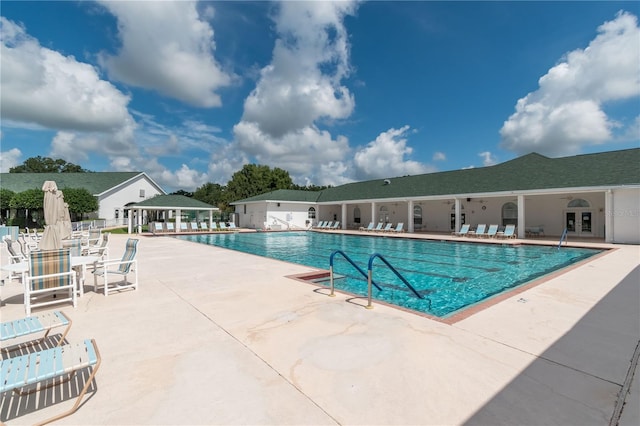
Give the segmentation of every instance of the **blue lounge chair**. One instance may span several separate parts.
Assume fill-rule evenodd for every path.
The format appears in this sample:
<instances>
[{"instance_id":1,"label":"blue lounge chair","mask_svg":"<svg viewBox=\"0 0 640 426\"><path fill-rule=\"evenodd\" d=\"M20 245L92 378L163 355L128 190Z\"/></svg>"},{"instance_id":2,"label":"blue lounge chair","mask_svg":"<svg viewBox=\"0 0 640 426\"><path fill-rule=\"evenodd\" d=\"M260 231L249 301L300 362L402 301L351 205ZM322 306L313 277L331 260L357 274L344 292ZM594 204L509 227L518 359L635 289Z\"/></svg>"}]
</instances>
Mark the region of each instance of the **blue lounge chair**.
<instances>
[{"instance_id":1,"label":"blue lounge chair","mask_svg":"<svg viewBox=\"0 0 640 426\"><path fill-rule=\"evenodd\" d=\"M188 230L188 226L186 222L181 222L180 225L180 231L183 232L187 232Z\"/></svg>"},{"instance_id":2,"label":"blue lounge chair","mask_svg":"<svg viewBox=\"0 0 640 426\"><path fill-rule=\"evenodd\" d=\"M484 237L491 238L497 237L496 236L498 230L498 226L497 224L495 224L490 225L486 233L480 236Z\"/></svg>"},{"instance_id":3,"label":"blue lounge chair","mask_svg":"<svg viewBox=\"0 0 640 426\"><path fill-rule=\"evenodd\" d=\"M399 222L396 227L396 228L391 229L391 232L397 233L401 233L404 232L404 224L403 222Z\"/></svg>"},{"instance_id":4,"label":"blue lounge chair","mask_svg":"<svg viewBox=\"0 0 640 426\"><path fill-rule=\"evenodd\" d=\"M167 222L166 224L166 228L167 232L175 232L174 222Z\"/></svg>"},{"instance_id":5,"label":"blue lounge chair","mask_svg":"<svg viewBox=\"0 0 640 426\"><path fill-rule=\"evenodd\" d=\"M498 232L497 235L498 238L514 238L516 237L515 232L515 225L511 224L507 225L506 225L505 229L502 233Z\"/></svg>"},{"instance_id":6,"label":"blue lounge chair","mask_svg":"<svg viewBox=\"0 0 640 426\"><path fill-rule=\"evenodd\" d=\"M0 360L0 369L2 376L0 383L0 393L7 393L3 395L3 401L16 398L11 406L20 406L26 403L22 396L63 384L74 378L81 383L84 375L79 375L75 378L75 372L91 367L91 373L84 381L84 386L77 396L75 404L67 411L44 421L38 424L44 424L56 421L73 413L77 410L85 394L94 381L95 376L101 363L101 357L95 341L87 339L80 343L60 346L6 359ZM47 390L47 394L65 394L66 386L54 391ZM69 377L60 381L53 380L66 375ZM13 396L8 392L15 391L20 396ZM45 386L44 382L52 382ZM31 398L36 401L41 399ZM31 389L26 391L27 386ZM45 396L41 395L44 401Z\"/></svg>"},{"instance_id":7,"label":"blue lounge chair","mask_svg":"<svg viewBox=\"0 0 640 426\"><path fill-rule=\"evenodd\" d=\"M366 227L360 227L359 230L362 231L372 231L374 228L374 222L370 222L368 226Z\"/></svg>"},{"instance_id":8,"label":"blue lounge chair","mask_svg":"<svg viewBox=\"0 0 640 426\"><path fill-rule=\"evenodd\" d=\"M154 234L156 233L160 233L164 232L163 225L163 223L161 222L154 222L152 229L152 233Z\"/></svg>"},{"instance_id":9,"label":"blue lounge chair","mask_svg":"<svg viewBox=\"0 0 640 426\"><path fill-rule=\"evenodd\" d=\"M382 231L383 225L384 225L383 222L379 222L375 228L371 230L374 231Z\"/></svg>"},{"instance_id":10,"label":"blue lounge chair","mask_svg":"<svg viewBox=\"0 0 640 426\"><path fill-rule=\"evenodd\" d=\"M393 224L391 223L387 223L383 229L381 230L384 232L390 232L392 230Z\"/></svg>"},{"instance_id":11,"label":"blue lounge chair","mask_svg":"<svg viewBox=\"0 0 640 426\"><path fill-rule=\"evenodd\" d=\"M209 228L207 222L202 222L201 221L200 226L201 231L209 231Z\"/></svg>"},{"instance_id":12,"label":"blue lounge chair","mask_svg":"<svg viewBox=\"0 0 640 426\"><path fill-rule=\"evenodd\" d=\"M322 229L325 225L328 222L324 221L320 221L315 227L317 229Z\"/></svg>"},{"instance_id":13,"label":"blue lounge chair","mask_svg":"<svg viewBox=\"0 0 640 426\"><path fill-rule=\"evenodd\" d=\"M470 224L463 224L459 231L451 233L453 234L451 235L460 236L465 236L469 234L470 230Z\"/></svg>"},{"instance_id":14,"label":"blue lounge chair","mask_svg":"<svg viewBox=\"0 0 640 426\"><path fill-rule=\"evenodd\" d=\"M475 231L469 231L468 234L472 236L478 237L485 236L486 224L479 224L476 229Z\"/></svg>"},{"instance_id":15,"label":"blue lounge chair","mask_svg":"<svg viewBox=\"0 0 640 426\"><path fill-rule=\"evenodd\" d=\"M49 312L44 312L34 315L16 320L0 323L0 341L5 341L32 334L46 332L41 338L28 342L19 344L11 347L3 347L2 350L8 353L14 352L28 346L32 346L43 342L48 336L52 329L60 327L66 327L58 341L57 346L60 346L64 341L70 329L72 322L62 311L51 311Z\"/></svg>"},{"instance_id":16,"label":"blue lounge chair","mask_svg":"<svg viewBox=\"0 0 640 426\"><path fill-rule=\"evenodd\" d=\"M334 222L332 221L330 221L324 225L322 229L328 229L332 227Z\"/></svg>"},{"instance_id":17,"label":"blue lounge chair","mask_svg":"<svg viewBox=\"0 0 640 426\"><path fill-rule=\"evenodd\" d=\"M235 223L234 222L230 222L229 226L227 227L232 230L236 230L238 229Z\"/></svg>"},{"instance_id":18,"label":"blue lounge chair","mask_svg":"<svg viewBox=\"0 0 640 426\"><path fill-rule=\"evenodd\" d=\"M331 228L332 229L339 229L340 223L340 221L336 221Z\"/></svg>"}]
</instances>

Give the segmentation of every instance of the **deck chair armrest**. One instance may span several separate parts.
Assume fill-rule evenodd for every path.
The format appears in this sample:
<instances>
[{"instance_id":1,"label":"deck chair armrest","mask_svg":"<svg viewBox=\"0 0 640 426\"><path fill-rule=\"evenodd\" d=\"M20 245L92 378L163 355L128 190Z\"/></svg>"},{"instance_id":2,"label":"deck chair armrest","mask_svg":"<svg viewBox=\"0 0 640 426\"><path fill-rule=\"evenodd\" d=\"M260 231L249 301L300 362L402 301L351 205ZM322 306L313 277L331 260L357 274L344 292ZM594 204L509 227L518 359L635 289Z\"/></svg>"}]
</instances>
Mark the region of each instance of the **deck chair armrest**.
<instances>
[{"instance_id":1,"label":"deck chair armrest","mask_svg":"<svg viewBox=\"0 0 640 426\"><path fill-rule=\"evenodd\" d=\"M133 263L137 263L137 259L134 259L130 260L112 260L100 261L96 262L96 268L100 268L112 266L117 266L125 264Z\"/></svg>"}]
</instances>

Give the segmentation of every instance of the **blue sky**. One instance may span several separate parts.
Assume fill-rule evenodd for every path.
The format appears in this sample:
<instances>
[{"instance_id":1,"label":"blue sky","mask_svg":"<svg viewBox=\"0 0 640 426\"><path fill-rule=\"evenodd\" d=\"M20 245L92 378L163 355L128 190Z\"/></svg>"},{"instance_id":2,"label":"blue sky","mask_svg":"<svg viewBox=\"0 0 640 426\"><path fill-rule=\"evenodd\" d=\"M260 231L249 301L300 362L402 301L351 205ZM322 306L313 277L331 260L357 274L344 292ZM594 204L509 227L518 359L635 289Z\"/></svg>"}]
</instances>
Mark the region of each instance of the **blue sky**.
<instances>
[{"instance_id":1,"label":"blue sky","mask_svg":"<svg viewBox=\"0 0 640 426\"><path fill-rule=\"evenodd\" d=\"M286 169L297 184L336 185L352 181L492 165L533 151L552 157L640 147L640 2L294 2L177 2L1 1L1 171L38 155L64 159L94 171L144 171L167 190L193 190L206 182L225 183L248 162Z\"/></svg>"}]
</instances>

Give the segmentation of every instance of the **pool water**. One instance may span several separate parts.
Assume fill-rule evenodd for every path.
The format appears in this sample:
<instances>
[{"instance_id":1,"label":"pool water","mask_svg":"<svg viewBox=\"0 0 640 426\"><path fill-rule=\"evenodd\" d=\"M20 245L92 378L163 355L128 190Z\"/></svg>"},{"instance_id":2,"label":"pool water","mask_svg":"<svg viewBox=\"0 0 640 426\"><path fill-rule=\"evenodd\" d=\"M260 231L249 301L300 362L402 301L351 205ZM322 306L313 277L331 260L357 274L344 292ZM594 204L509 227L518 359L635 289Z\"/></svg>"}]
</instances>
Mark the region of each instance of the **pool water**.
<instances>
[{"instance_id":1,"label":"pool water","mask_svg":"<svg viewBox=\"0 0 640 426\"><path fill-rule=\"evenodd\" d=\"M379 254L400 273L422 298L417 297L391 270L381 259L375 257L372 263L373 279L383 290L373 289L373 298L405 308L444 318L472 305L592 256L603 250L541 246L486 244L364 236L310 232L259 233L224 233L182 236L178 238L328 270L330 255L337 250L342 251L366 273L371 255ZM334 280L334 288L362 296L367 296L367 280L340 253L334 256L334 274L345 278Z\"/></svg>"}]
</instances>

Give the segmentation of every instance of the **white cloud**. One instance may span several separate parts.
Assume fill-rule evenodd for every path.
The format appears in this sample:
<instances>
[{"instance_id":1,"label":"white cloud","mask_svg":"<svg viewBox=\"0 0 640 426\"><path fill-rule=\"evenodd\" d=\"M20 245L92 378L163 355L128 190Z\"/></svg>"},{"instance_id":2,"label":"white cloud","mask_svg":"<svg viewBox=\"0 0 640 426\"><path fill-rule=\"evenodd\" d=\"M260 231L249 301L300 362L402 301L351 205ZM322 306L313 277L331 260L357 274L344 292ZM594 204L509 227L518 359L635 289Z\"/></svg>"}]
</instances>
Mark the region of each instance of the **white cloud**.
<instances>
[{"instance_id":1,"label":"white cloud","mask_svg":"<svg viewBox=\"0 0 640 426\"><path fill-rule=\"evenodd\" d=\"M2 119L34 124L53 129L92 131L111 131L124 125L133 126L133 121L126 109L130 98L119 91L109 82L101 80L96 69L88 64L79 62L72 56L64 56L57 52L43 47L20 26L1 16L0 23L2 70L0 77L2 90L0 95Z\"/></svg>"},{"instance_id":2,"label":"white cloud","mask_svg":"<svg viewBox=\"0 0 640 426\"><path fill-rule=\"evenodd\" d=\"M568 155L580 152L583 146L603 143L613 140L612 130L621 125L608 117L603 108L603 104L640 96L640 30L635 16L621 11L614 20L605 23L598 28L598 34L586 49L578 49L568 53L564 59L539 79L539 89L518 100L515 113L505 122L500 132L502 137L501 147L520 154L534 151L548 155Z\"/></svg>"},{"instance_id":3,"label":"white cloud","mask_svg":"<svg viewBox=\"0 0 640 426\"><path fill-rule=\"evenodd\" d=\"M285 1L280 3L274 19L278 35L271 63L262 69L258 83L245 102L242 120L234 128L236 149L254 157L260 162L288 170L296 182L311 180L328 184L335 184L344 178L333 173L350 153L347 139L343 136L334 137L326 130L321 129L319 125L346 118L352 113L355 103L353 96L341 82L350 73L348 35L343 24L344 17L355 12L356 2L293 2ZM327 170L327 163L335 166Z\"/></svg>"},{"instance_id":4,"label":"white cloud","mask_svg":"<svg viewBox=\"0 0 640 426\"><path fill-rule=\"evenodd\" d=\"M186 165L182 164L181 168L174 172L168 170L164 170L157 179L158 183L166 187L168 186L174 190L181 189L192 191L201 186L208 181L208 177L206 173L199 172L190 168Z\"/></svg>"},{"instance_id":5,"label":"white cloud","mask_svg":"<svg viewBox=\"0 0 640 426\"><path fill-rule=\"evenodd\" d=\"M409 126L404 126L398 130L393 128L380 134L377 138L355 154L354 161L357 179L369 179L392 176L413 175L426 173L434 170L421 163L414 161L404 159L412 154L412 148L407 146L407 141L406 137L410 130Z\"/></svg>"},{"instance_id":6,"label":"white cloud","mask_svg":"<svg viewBox=\"0 0 640 426\"><path fill-rule=\"evenodd\" d=\"M16 148L14 148L7 151L0 152L0 173L8 173L10 169L22 163L20 160L22 156L22 152Z\"/></svg>"},{"instance_id":7,"label":"white cloud","mask_svg":"<svg viewBox=\"0 0 640 426\"><path fill-rule=\"evenodd\" d=\"M486 151L478 154L482 159L483 157L483 166L491 166L497 164L498 160L496 156L491 153L491 152Z\"/></svg>"},{"instance_id":8,"label":"white cloud","mask_svg":"<svg viewBox=\"0 0 640 426\"><path fill-rule=\"evenodd\" d=\"M442 152L435 152L432 158L433 161L445 161L446 159L446 155Z\"/></svg>"},{"instance_id":9,"label":"white cloud","mask_svg":"<svg viewBox=\"0 0 640 426\"><path fill-rule=\"evenodd\" d=\"M118 20L118 28L122 46L117 55L100 54L100 62L108 71L110 77L130 85L158 91L166 96L177 99L198 107L216 107L221 105L221 100L217 90L231 84L234 77L223 70L214 57L215 46L213 28L199 16L195 1L157 1L153 2L137 1L130 2L118 1L103 1L101 2ZM213 15L213 7L204 8L205 19Z\"/></svg>"}]
</instances>

